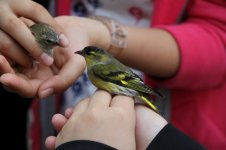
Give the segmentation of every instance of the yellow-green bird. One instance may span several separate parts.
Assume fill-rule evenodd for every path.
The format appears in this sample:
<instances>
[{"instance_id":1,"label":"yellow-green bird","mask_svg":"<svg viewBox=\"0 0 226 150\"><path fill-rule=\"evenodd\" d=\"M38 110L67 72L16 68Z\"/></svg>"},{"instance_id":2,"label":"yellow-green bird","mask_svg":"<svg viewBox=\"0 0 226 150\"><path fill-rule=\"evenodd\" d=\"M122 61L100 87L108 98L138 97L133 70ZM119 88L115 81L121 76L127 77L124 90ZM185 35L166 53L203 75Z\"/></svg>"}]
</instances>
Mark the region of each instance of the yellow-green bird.
<instances>
[{"instance_id":1,"label":"yellow-green bird","mask_svg":"<svg viewBox=\"0 0 226 150\"><path fill-rule=\"evenodd\" d=\"M53 27L48 24L44 23L35 23L34 25L30 26L30 29L35 38L39 45L42 50L50 56L52 57L53 55L53 47L56 46L60 45L59 42L59 37L55 31Z\"/></svg>"},{"instance_id":2,"label":"yellow-green bird","mask_svg":"<svg viewBox=\"0 0 226 150\"><path fill-rule=\"evenodd\" d=\"M104 50L100 48L93 46L88 46L83 49L83 50L75 52L76 53L82 55L85 59L87 66L87 68L88 76L90 80L97 88L108 91L109 93L119 95L124 95L133 97L137 99L138 100L143 100L140 102L144 102L148 105L154 110L157 111L157 107L153 104L153 100L151 99L150 94L153 94L158 96L162 96L161 93L160 93L144 83L144 81L129 68L120 62L111 55L111 54Z\"/></svg>"}]
</instances>

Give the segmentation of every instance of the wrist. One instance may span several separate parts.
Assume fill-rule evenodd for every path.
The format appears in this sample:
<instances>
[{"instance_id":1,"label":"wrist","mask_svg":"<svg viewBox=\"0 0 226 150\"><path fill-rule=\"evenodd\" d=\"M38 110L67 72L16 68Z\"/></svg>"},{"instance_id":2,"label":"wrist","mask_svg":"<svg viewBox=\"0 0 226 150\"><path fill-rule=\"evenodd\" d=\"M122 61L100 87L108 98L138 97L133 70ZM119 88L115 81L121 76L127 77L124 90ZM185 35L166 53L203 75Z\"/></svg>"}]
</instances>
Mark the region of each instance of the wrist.
<instances>
[{"instance_id":1,"label":"wrist","mask_svg":"<svg viewBox=\"0 0 226 150\"><path fill-rule=\"evenodd\" d=\"M123 25L119 22L114 19L104 16L92 16L88 17L99 22L102 24L103 27L103 24L108 31L108 34L110 38L110 42L107 49L106 50L110 52L113 56L118 57L123 49L127 47L127 34Z\"/></svg>"},{"instance_id":2,"label":"wrist","mask_svg":"<svg viewBox=\"0 0 226 150\"><path fill-rule=\"evenodd\" d=\"M103 24L100 22L96 20L87 18L83 18L83 23L86 29L89 39L89 45L91 45L95 46L100 47L107 50L110 48L111 42L111 36L109 32L107 27Z\"/></svg>"},{"instance_id":3,"label":"wrist","mask_svg":"<svg viewBox=\"0 0 226 150\"><path fill-rule=\"evenodd\" d=\"M148 108L142 105L137 105L135 106L136 114L136 129L135 127L136 133L136 140L137 148L140 149L146 149L150 143L157 135L168 123L164 118L155 112ZM150 132L147 132L147 128L148 130Z\"/></svg>"}]
</instances>

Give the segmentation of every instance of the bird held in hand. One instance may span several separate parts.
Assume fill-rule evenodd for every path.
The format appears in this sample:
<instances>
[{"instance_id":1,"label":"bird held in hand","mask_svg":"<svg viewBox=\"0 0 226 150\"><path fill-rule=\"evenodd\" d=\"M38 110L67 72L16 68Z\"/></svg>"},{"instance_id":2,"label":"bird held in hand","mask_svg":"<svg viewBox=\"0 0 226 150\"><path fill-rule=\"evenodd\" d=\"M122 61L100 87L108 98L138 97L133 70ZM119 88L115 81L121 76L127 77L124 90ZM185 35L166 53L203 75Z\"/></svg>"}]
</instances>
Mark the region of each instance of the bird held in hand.
<instances>
[{"instance_id":1,"label":"bird held in hand","mask_svg":"<svg viewBox=\"0 0 226 150\"><path fill-rule=\"evenodd\" d=\"M60 45L59 42L59 37L58 35L53 28L53 27L45 23L37 23L31 26L30 25L30 29L35 38L39 45L42 50L50 56L53 57L53 47L56 46Z\"/></svg>"},{"instance_id":2,"label":"bird held in hand","mask_svg":"<svg viewBox=\"0 0 226 150\"><path fill-rule=\"evenodd\" d=\"M83 49L83 50L75 52L76 53L82 55L85 59L87 66L88 76L90 80L96 87L100 89L105 90L112 94L123 95L134 97L137 100L143 100L140 102L144 102L154 110L157 111L157 107L153 104L153 99L151 99L150 94L156 95L158 96L162 96L161 93L160 93L144 83L144 82L139 76L132 72L132 70L120 62L111 55L111 54L104 50L100 48L93 46L88 46Z\"/></svg>"}]
</instances>

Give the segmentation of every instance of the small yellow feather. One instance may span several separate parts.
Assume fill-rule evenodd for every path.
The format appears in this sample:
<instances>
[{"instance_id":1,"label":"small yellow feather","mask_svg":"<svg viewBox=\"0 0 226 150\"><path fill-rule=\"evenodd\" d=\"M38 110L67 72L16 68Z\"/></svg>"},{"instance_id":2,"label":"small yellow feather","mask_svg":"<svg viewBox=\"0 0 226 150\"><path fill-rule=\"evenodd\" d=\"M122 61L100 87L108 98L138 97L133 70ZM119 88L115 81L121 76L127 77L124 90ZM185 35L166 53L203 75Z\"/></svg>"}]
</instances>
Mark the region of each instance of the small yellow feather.
<instances>
[{"instance_id":1,"label":"small yellow feather","mask_svg":"<svg viewBox=\"0 0 226 150\"><path fill-rule=\"evenodd\" d=\"M129 84L128 83L128 82L121 80L121 83L125 85Z\"/></svg>"}]
</instances>

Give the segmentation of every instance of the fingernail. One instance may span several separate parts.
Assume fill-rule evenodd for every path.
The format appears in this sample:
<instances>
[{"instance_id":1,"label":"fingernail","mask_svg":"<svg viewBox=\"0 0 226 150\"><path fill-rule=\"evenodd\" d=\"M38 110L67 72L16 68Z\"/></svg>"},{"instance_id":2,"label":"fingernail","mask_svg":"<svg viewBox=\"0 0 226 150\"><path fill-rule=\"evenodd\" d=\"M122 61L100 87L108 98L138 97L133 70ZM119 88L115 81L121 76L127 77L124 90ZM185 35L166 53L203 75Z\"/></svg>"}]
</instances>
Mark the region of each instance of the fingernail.
<instances>
[{"instance_id":1,"label":"fingernail","mask_svg":"<svg viewBox=\"0 0 226 150\"><path fill-rule=\"evenodd\" d=\"M69 45L69 41L67 37L63 34L61 33L59 36L60 44L64 47L68 46Z\"/></svg>"},{"instance_id":2,"label":"fingernail","mask_svg":"<svg viewBox=\"0 0 226 150\"><path fill-rule=\"evenodd\" d=\"M52 65L54 60L52 60L54 59L47 54L46 53L42 53L40 57L40 58L44 63L45 64L48 66Z\"/></svg>"},{"instance_id":3,"label":"fingernail","mask_svg":"<svg viewBox=\"0 0 226 150\"><path fill-rule=\"evenodd\" d=\"M40 98L45 98L53 94L54 92L53 88L50 88L43 90L39 95Z\"/></svg>"}]
</instances>

